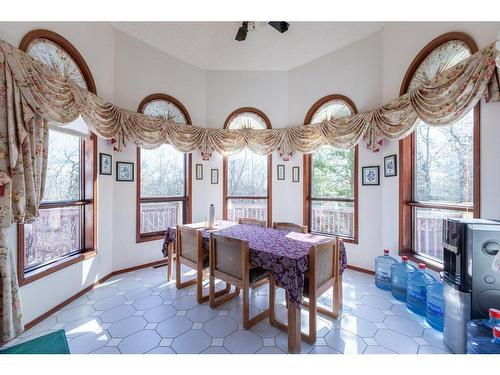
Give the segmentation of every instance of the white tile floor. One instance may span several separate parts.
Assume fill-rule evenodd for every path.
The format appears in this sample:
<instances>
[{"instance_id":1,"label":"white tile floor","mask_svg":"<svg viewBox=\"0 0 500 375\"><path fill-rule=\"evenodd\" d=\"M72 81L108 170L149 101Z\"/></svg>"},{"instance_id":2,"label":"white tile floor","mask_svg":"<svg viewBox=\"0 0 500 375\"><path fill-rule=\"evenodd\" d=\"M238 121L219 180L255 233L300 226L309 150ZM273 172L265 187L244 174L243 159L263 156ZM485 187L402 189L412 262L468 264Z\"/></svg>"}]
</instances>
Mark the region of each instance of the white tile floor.
<instances>
[{"instance_id":1,"label":"white tile floor","mask_svg":"<svg viewBox=\"0 0 500 375\"><path fill-rule=\"evenodd\" d=\"M271 326L268 321L263 321L247 331L242 328L241 299L231 301L213 310L207 304L197 305L194 287L177 290L174 281L165 283L165 267L144 269L116 276L73 302L24 333L7 345L11 345L63 328L66 332L72 353L245 353L287 353L287 335ZM314 347L302 342L302 353L356 353L371 354L402 353L409 354L450 353L442 341L442 334L431 328L423 318L408 311L405 305L391 297L390 293L377 289L374 285L372 276L346 269L343 279L344 296L342 317L335 321L322 316L318 317L318 338ZM251 314L267 307L268 289L266 285L251 293ZM286 307L281 303L277 314L280 319L286 319ZM331 294L322 297L320 302L331 306ZM302 311L303 330L307 330L307 311ZM277 297L283 302L284 294L280 289ZM193 272L185 268L186 277Z\"/></svg>"}]
</instances>

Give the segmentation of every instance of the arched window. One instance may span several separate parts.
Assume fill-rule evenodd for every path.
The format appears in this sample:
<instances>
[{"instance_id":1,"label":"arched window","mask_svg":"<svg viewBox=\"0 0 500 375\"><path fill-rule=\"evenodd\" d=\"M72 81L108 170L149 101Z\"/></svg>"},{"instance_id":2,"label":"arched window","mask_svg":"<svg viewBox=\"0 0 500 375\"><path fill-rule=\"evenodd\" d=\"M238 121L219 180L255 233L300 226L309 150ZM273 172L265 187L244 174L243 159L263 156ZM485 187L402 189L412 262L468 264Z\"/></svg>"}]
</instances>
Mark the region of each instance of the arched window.
<instances>
[{"instance_id":1,"label":"arched window","mask_svg":"<svg viewBox=\"0 0 500 375\"><path fill-rule=\"evenodd\" d=\"M312 153L304 156L304 222L311 232L343 237L348 242L357 242L357 212L358 203L357 199L358 193L357 181L358 145L349 150L343 150L327 145L320 147ZM311 108L307 114L304 123L308 124L321 122L328 119L350 115L357 112L355 105L350 99L341 95L329 95L317 101Z\"/></svg>"},{"instance_id":2,"label":"arched window","mask_svg":"<svg viewBox=\"0 0 500 375\"><path fill-rule=\"evenodd\" d=\"M61 126L49 122L49 139L47 173L44 195L40 207L40 216L32 224L18 225L18 275L21 286L95 254L96 203L95 194L97 140L95 135L89 132L83 119L79 118L72 123ZM95 93L95 84L89 69L83 58L73 45L60 35L46 30L34 30L26 35L20 44L20 48L64 77L72 80L81 86Z\"/></svg>"},{"instance_id":3,"label":"arched window","mask_svg":"<svg viewBox=\"0 0 500 375\"><path fill-rule=\"evenodd\" d=\"M411 135L400 141L400 251L419 261L425 261L439 270L442 260L442 219L453 217L479 217L479 104L462 118L449 126L432 126L420 121ZM476 52L477 48L473 40L467 35L460 33L447 33L430 42L417 56L411 64L404 78L401 88L401 94L410 91L423 82L430 79Z\"/></svg>"},{"instance_id":4,"label":"arched window","mask_svg":"<svg viewBox=\"0 0 500 375\"><path fill-rule=\"evenodd\" d=\"M186 154L178 151L172 146L167 143L155 149L150 150L137 148L137 174L136 241L140 242L161 239L168 227L190 222L191 218L191 202L190 198L191 186L190 176L191 166L191 154ZM186 109L176 98L163 94L154 94L147 97L140 103L138 111L150 116L158 117L187 125L192 122Z\"/></svg>"},{"instance_id":5,"label":"arched window","mask_svg":"<svg viewBox=\"0 0 500 375\"><path fill-rule=\"evenodd\" d=\"M271 179L272 155L260 156L246 149L234 155L224 158L223 165L223 216L226 220L237 221L239 217L249 217L266 220L270 226L271 219ZM253 129L271 129L271 123L263 112L254 108L240 108L229 115L224 125L225 129L255 128Z\"/></svg>"}]
</instances>

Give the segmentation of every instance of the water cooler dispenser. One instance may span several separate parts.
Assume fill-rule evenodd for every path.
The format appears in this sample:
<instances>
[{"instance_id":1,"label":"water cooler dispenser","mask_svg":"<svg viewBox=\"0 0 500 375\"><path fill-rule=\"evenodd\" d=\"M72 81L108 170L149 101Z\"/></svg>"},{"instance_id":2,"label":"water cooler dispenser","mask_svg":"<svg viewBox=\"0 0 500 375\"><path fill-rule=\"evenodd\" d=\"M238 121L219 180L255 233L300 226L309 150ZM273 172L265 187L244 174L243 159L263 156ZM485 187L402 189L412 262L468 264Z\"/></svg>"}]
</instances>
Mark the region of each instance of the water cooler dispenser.
<instances>
[{"instance_id":1,"label":"water cooler dispenser","mask_svg":"<svg viewBox=\"0 0 500 375\"><path fill-rule=\"evenodd\" d=\"M444 267L444 306L445 310L444 323L444 342L454 353L466 353L466 323L472 319L488 317L488 308L492 307L500 309L500 271L494 266L500 256L500 221L477 219L445 219L443 229Z\"/></svg>"}]
</instances>

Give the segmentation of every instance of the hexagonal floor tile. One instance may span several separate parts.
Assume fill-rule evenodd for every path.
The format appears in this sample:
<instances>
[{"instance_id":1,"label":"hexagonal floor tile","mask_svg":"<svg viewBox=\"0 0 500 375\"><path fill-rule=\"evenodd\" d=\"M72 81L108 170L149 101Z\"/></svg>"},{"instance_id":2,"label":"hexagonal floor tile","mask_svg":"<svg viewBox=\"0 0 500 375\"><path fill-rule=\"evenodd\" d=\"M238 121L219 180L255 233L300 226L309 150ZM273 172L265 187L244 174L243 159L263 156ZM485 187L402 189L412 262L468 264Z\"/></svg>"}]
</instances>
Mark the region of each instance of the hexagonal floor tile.
<instances>
[{"instance_id":1,"label":"hexagonal floor tile","mask_svg":"<svg viewBox=\"0 0 500 375\"><path fill-rule=\"evenodd\" d=\"M235 320L239 322L243 322L243 314L242 316L243 309L243 305L239 304L229 310L229 316ZM259 310L253 306L249 306L249 313L250 317L252 317L258 314Z\"/></svg>"},{"instance_id":2,"label":"hexagonal floor tile","mask_svg":"<svg viewBox=\"0 0 500 375\"><path fill-rule=\"evenodd\" d=\"M187 295L187 291L184 289L177 289L174 285L170 285L165 288L165 289L161 288L162 292L161 291L160 296L166 300L174 300L176 299Z\"/></svg>"},{"instance_id":3,"label":"hexagonal floor tile","mask_svg":"<svg viewBox=\"0 0 500 375\"><path fill-rule=\"evenodd\" d=\"M381 346L368 346L364 352L362 353L365 354L398 354L394 352Z\"/></svg>"},{"instance_id":4,"label":"hexagonal floor tile","mask_svg":"<svg viewBox=\"0 0 500 375\"><path fill-rule=\"evenodd\" d=\"M210 336L215 337L225 337L234 332L238 329L238 323L233 319L229 317L223 316L218 316L210 320L205 323L204 324L203 330L207 332Z\"/></svg>"},{"instance_id":5,"label":"hexagonal floor tile","mask_svg":"<svg viewBox=\"0 0 500 375\"><path fill-rule=\"evenodd\" d=\"M115 295L116 295L117 291L115 288L103 286L101 285L88 292L87 296L88 296L90 300L98 300L111 297Z\"/></svg>"},{"instance_id":6,"label":"hexagonal floor tile","mask_svg":"<svg viewBox=\"0 0 500 375\"><path fill-rule=\"evenodd\" d=\"M65 324L64 328L66 336L69 338L73 338L89 332L96 333L102 332L103 330L102 326L102 322L99 317L95 317L89 316L91 317L86 317L76 321Z\"/></svg>"},{"instance_id":7,"label":"hexagonal floor tile","mask_svg":"<svg viewBox=\"0 0 500 375\"><path fill-rule=\"evenodd\" d=\"M110 310L105 311L100 317L101 320L105 323L113 323L131 316L137 311L131 306L129 305L122 305Z\"/></svg>"},{"instance_id":8,"label":"hexagonal floor tile","mask_svg":"<svg viewBox=\"0 0 500 375\"><path fill-rule=\"evenodd\" d=\"M109 340L110 340L110 336L104 331L99 333L87 333L73 339L69 342L69 348L71 353L76 354L83 354L90 353L106 345Z\"/></svg>"},{"instance_id":9,"label":"hexagonal floor tile","mask_svg":"<svg viewBox=\"0 0 500 375\"><path fill-rule=\"evenodd\" d=\"M451 354L452 352L450 350L446 349L447 350L439 348L429 345L425 345L427 346L420 346L418 353L419 354Z\"/></svg>"},{"instance_id":10,"label":"hexagonal floor tile","mask_svg":"<svg viewBox=\"0 0 500 375\"><path fill-rule=\"evenodd\" d=\"M288 351L288 337L287 333L283 332L282 332L275 338L275 342L276 346L277 347L285 353L289 352ZM314 347L304 341L301 341L301 349L300 353L303 354L307 353Z\"/></svg>"},{"instance_id":11,"label":"hexagonal floor tile","mask_svg":"<svg viewBox=\"0 0 500 375\"><path fill-rule=\"evenodd\" d=\"M188 310L198 305L195 295L185 295L185 296L178 298L172 302L173 306L178 310Z\"/></svg>"},{"instance_id":12,"label":"hexagonal floor tile","mask_svg":"<svg viewBox=\"0 0 500 375\"><path fill-rule=\"evenodd\" d=\"M55 316L50 316L23 333L17 338L24 338L29 337L38 333L44 332L51 328L55 325L58 324L57 320Z\"/></svg>"},{"instance_id":13,"label":"hexagonal floor tile","mask_svg":"<svg viewBox=\"0 0 500 375\"><path fill-rule=\"evenodd\" d=\"M120 281L116 283L116 288L120 291L124 292L128 292L134 290L135 290L146 287L144 283L138 280L130 279L126 279Z\"/></svg>"},{"instance_id":14,"label":"hexagonal floor tile","mask_svg":"<svg viewBox=\"0 0 500 375\"><path fill-rule=\"evenodd\" d=\"M119 350L123 353L145 353L157 347L161 339L157 332L153 330L142 330L123 339L118 346Z\"/></svg>"},{"instance_id":15,"label":"hexagonal floor tile","mask_svg":"<svg viewBox=\"0 0 500 375\"><path fill-rule=\"evenodd\" d=\"M61 311L61 313L57 315L58 322L62 323L66 323L78 320L91 315L94 311L93 307L89 305L82 305L67 310Z\"/></svg>"},{"instance_id":16,"label":"hexagonal floor tile","mask_svg":"<svg viewBox=\"0 0 500 375\"><path fill-rule=\"evenodd\" d=\"M99 300L94 303L93 306L95 310L109 310L122 305L126 302L126 300L123 296L119 295L115 295L115 296L110 297Z\"/></svg>"},{"instance_id":17,"label":"hexagonal floor tile","mask_svg":"<svg viewBox=\"0 0 500 375\"><path fill-rule=\"evenodd\" d=\"M391 311L395 314L403 317L417 322L424 322L425 318L412 312L407 309L406 304L395 304L391 307Z\"/></svg>"},{"instance_id":18,"label":"hexagonal floor tile","mask_svg":"<svg viewBox=\"0 0 500 375\"><path fill-rule=\"evenodd\" d=\"M147 310L160 305L163 304L164 299L159 296L155 296L151 295L153 296L149 296L141 298L137 300L133 303L133 307L137 309L138 310Z\"/></svg>"},{"instance_id":19,"label":"hexagonal floor tile","mask_svg":"<svg viewBox=\"0 0 500 375\"><path fill-rule=\"evenodd\" d=\"M71 309L75 307L84 305L88 303L89 301L89 299L87 295L82 295L84 296L81 296L67 305L61 308L62 311Z\"/></svg>"},{"instance_id":20,"label":"hexagonal floor tile","mask_svg":"<svg viewBox=\"0 0 500 375\"><path fill-rule=\"evenodd\" d=\"M371 322L345 313L340 322L340 325L342 329L361 337L373 337L377 331L377 327Z\"/></svg>"},{"instance_id":21,"label":"hexagonal floor tile","mask_svg":"<svg viewBox=\"0 0 500 375\"><path fill-rule=\"evenodd\" d=\"M342 353L347 354L361 354L366 348L366 344L363 339L358 336L343 330L334 330L324 337L324 338L328 345L334 349Z\"/></svg>"},{"instance_id":22,"label":"hexagonal floor tile","mask_svg":"<svg viewBox=\"0 0 500 375\"><path fill-rule=\"evenodd\" d=\"M231 354L228 350L223 347L209 347L209 348L202 352L202 354Z\"/></svg>"},{"instance_id":23,"label":"hexagonal floor tile","mask_svg":"<svg viewBox=\"0 0 500 375\"><path fill-rule=\"evenodd\" d=\"M144 329L147 324L146 320L139 316L134 316L127 318L114 323L110 326L108 330L112 337L125 337L135 333Z\"/></svg>"},{"instance_id":24,"label":"hexagonal floor tile","mask_svg":"<svg viewBox=\"0 0 500 375\"><path fill-rule=\"evenodd\" d=\"M173 350L177 353L182 354L191 354L200 353L207 349L210 345L211 341L211 337L204 332L200 330L193 330L185 333L179 336L174 339L171 346Z\"/></svg>"},{"instance_id":25,"label":"hexagonal floor tile","mask_svg":"<svg viewBox=\"0 0 500 375\"><path fill-rule=\"evenodd\" d=\"M147 288L142 288L134 290L124 293L124 297L129 300L137 300L151 295L153 292L151 289Z\"/></svg>"},{"instance_id":26,"label":"hexagonal floor tile","mask_svg":"<svg viewBox=\"0 0 500 375\"><path fill-rule=\"evenodd\" d=\"M271 326L268 320L264 320L251 327L250 330L258 335L263 338L273 338L279 335L282 331L279 329L273 326Z\"/></svg>"},{"instance_id":27,"label":"hexagonal floor tile","mask_svg":"<svg viewBox=\"0 0 500 375\"><path fill-rule=\"evenodd\" d=\"M153 323L158 323L165 320L170 318L176 314L176 310L170 305L160 305L154 308L147 310L143 316L148 322Z\"/></svg>"},{"instance_id":28,"label":"hexagonal floor tile","mask_svg":"<svg viewBox=\"0 0 500 375\"><path fill-rule=\"evenodd\" d=\"M224 347L232 353L246 354L250 353L254 353L260 349L263 345L262 338L250 331L240 330L233 333L224 339Z\"/></svg>"},{"instance_id":29,"label":"hexagonal floor tile","mask_svg":"<svg viewBox=\"0 0 500 375\"><path fill-rule=\"evenodd\" d=\"M444 345L443 337L443 333L435 330L431 328L427 329L425 329L423 334L422 337L430 344L441 349L445 350L449 350L445 344Z\"/></svg>"},{"instance_id":30,"label":"hexagonal floor tile","mask_svg":"<svg viewBox=\"0 0 500 375\"><path fill-rule=\"evenodd\" d=\"M414 337L422 336L424 330L422 326L414 321L398 316L393 315L391 316L387 316L385 320L384 319L384 324L390 329L407 336Z\"/></svg>"},{"instance_id":31,"label":"hexagonal floor tile","mask_svg":"<svg viewBox=\"0 0 500 375\"><path fill-rule=\"evenodd\" d=\"M277 347L264 347L262 348L255 353L257 354L286 354Z\"/></svg>"},{"instance_id":32,"label":"hexagonal floor tile","mask_svg":"<svg viewBox=\"0 0 500 375\"><path fill-rule=\"evenodd\" d=\"M156 326L156 331L163 337L175 337L181 334L190 330L193 324L191 321L184 316L175 316L171 318L159 323L157 327Z\"/></svg>"},{"instance_id":33,"label":"hexagonal floor tile","mask_svg":"<svg viewBox=\"0 0 500 375\"><path fill-rule=\"evenodd\" d=\"M356 316L369 321L374 322L380 322L384 321L385 317L385 314L380 310L369 306L363 305L356 305L351 307L351 313Z\"/></svg>"},{"instance_id":34,"label":"hexagonal floor tile","mask_svg":"<svg viewBox=\"0 0 500 375\"><path fill-rule=\"evenodd\" d=\"M92 352L91 354L121 354L117 347L111 347L105 346L107 347L102 347Z\"/></svg>"},{"instance_id":35,"label":"hexagonal floor tile","mask_svg":"<svg viewBox=\"0 0 500 375\"><path fill-rule=\"evenodd\" d=\"M415 341L408 337L404 335L398 333L391 330L383 329L385 330L379 330L374 337L377 342L382 346L388 349L398 353L405 354L416 354L419 348L419 346Z\"/></svg>"},{"instance_id":36,"label":"hexagonal floor tile","mask_svg":"<svg viewBox=\"0 0 500 375\"><path fill-rule=\"evenodd\" d=\"M342 354L342 353L328 346L316 346L307 354Z\"/></svg>"},{"instance_id":37,"label":"hexagonal floor tile","mask_svg":"<svg viewBox=\"0 0 500 375\"><path fill-rule=\"evenodd\" d=\"M217 311L211 308L209 305L204 304L202 305L198 305L188 311L186 316L192 321L195 322L205 322L217 316Z\"/></svg>"},{"instance_id":38,"label":"hexagonal floor tile","mask_svg":"<svg viewBox=\"0 0 500 375\"><path fill-rule=\"evenodd\" d=\"M176 354L174 350L173 350L169 347L157 347L147 352L147 354Z\"/></svg>"},{"instance_id":39,"label":"hexagonal floor tile","mask_svg":"<svg viewBox=\"0 0 500 375\"><path fill-rule=\"evenodd\" d=\"M361 302L366 305L376 308L380 310L390 310L392 305L390 301L388 299L377 296L371 295L365 295L361 298Z\"/></svg>"}]
</instances>

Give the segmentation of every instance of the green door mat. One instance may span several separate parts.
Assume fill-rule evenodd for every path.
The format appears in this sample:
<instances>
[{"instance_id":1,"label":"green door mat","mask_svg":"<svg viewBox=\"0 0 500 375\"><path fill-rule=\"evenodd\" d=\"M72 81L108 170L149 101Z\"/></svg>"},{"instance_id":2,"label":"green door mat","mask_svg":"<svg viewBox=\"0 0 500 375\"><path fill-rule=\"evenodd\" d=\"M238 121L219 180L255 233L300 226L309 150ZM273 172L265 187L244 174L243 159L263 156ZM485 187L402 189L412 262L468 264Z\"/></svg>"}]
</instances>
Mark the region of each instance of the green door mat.
<instances>
[{"instance_id":1,"label":"green door mat","mask_svg":"<svg viewBox=\"0 0 500 375\"><path fill-rule=\"evenodd\" d=\"M0 350L0 354L70 354L68 343L66 338L65 331L62 329L52 333L24 342L2 350Z\"/></svg>"}]
</instances>

